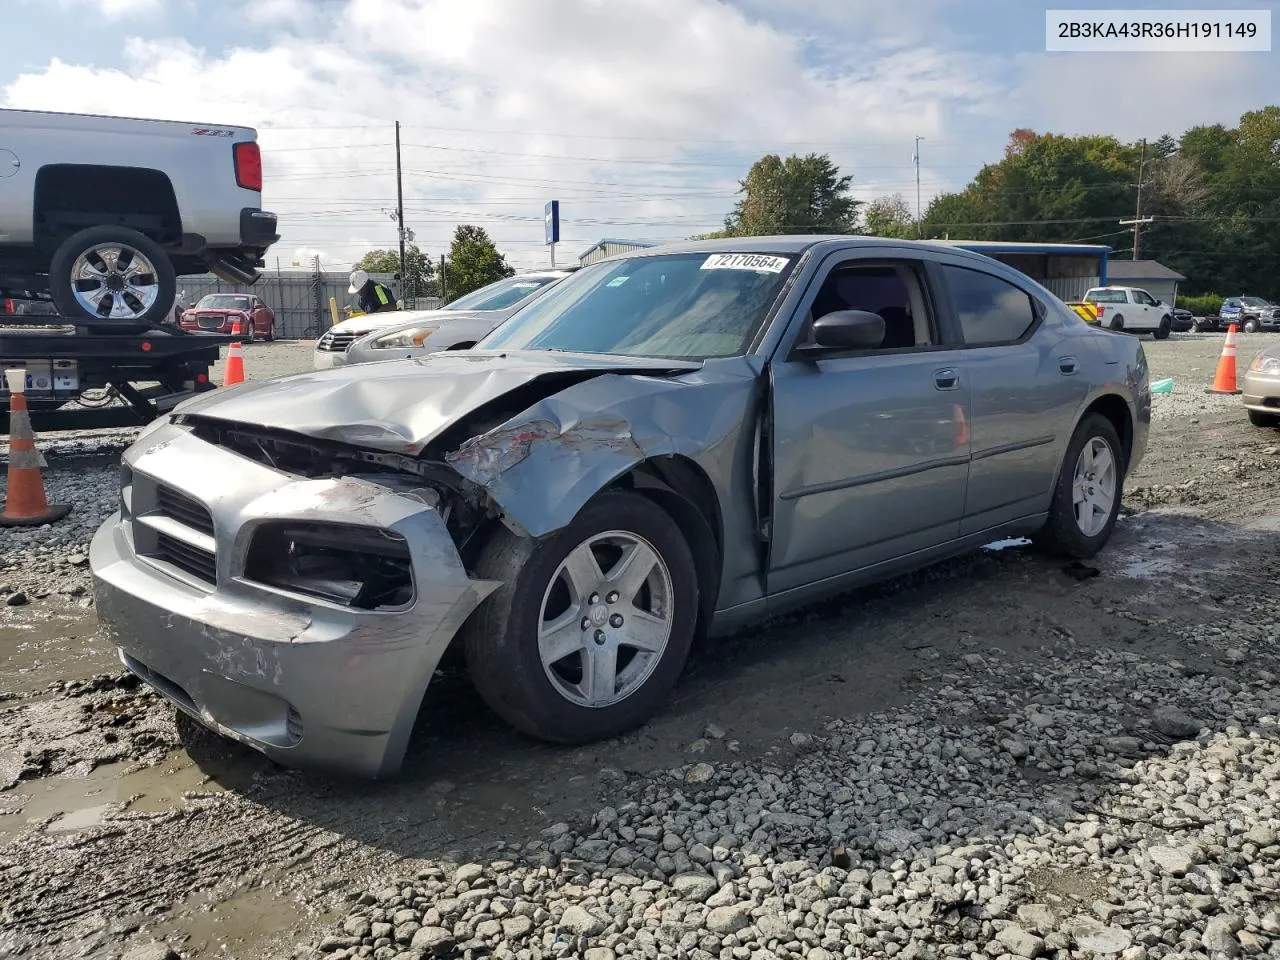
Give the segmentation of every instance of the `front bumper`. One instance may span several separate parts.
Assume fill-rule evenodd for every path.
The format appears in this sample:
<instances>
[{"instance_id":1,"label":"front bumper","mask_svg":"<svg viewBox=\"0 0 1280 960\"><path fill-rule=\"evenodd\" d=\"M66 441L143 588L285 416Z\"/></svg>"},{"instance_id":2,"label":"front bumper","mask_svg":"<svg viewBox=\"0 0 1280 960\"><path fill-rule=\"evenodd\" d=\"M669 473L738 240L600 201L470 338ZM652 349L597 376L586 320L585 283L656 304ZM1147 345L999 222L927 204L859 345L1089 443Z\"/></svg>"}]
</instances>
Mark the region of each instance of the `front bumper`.
<instances>
[{"instance_id":1,"label":"front bumper","mask_svg":"<svg viewBox=\"0 0 1280 960\"><path fill-rule=\"evenodd\" d=\"M348 364L347 351L329 351L317 349L313 351L313 369L318 370L332 369Z\"/></svg>"},{"instance_id":2,"label":"front bumper","mask_svg":"<svg viewBox=\"0 0 1280 960\"><path fill-rule=\"evenodd\" d=\"M347 479L299 480L197 439L178 426L166 425L144 436L124 457L133 474L122 512L107 520L94 537L89 554L98 613L108 638L118 647L125 665L178 707L218 733L251 746L284 764L368 777L389 776L398 771L426 688L448 643L472 611L498 584L468 578L439 514L429 506L372 483ZM409 542L416 594L409 607L392 612L358 610L261 585L244 578L243 565L253 534L262 522L283 519L353 524L394 530ZM214 527L213 583L158 558L138 553L160 512L157 490L164 485L207 507Z\"/></svg>"},{"instance_id":3,"label":"front bumper","mask_svg":"<svg viewBox=\"0 0 1280 960\"><path fill-rule=\"evenodd\" d=\"M1260 412L1280 415L1280 377L1246 373L1241 380L1242 400L1245 407Z\"/></svg>"}]
</instances>

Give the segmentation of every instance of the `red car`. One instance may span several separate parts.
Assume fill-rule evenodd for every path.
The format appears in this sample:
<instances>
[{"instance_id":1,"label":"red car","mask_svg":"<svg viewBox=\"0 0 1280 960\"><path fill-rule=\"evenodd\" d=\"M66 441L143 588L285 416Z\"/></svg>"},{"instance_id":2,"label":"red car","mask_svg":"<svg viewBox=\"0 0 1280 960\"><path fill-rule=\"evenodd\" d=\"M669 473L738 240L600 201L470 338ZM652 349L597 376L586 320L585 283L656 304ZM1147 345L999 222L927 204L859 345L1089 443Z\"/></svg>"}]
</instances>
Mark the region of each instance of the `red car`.
<instances>
[{"instance_id":1,"label":"red car","mask_svg":"<svg viewBox=\"0 0 1280 960\"><path fill-rule=\"evenodd\" d=\"M274 341L274 313L257 297L249 294L207 294L192 308L185 311L180 318L180 327L185 330L230 334L234 323L239 322L241 333L250 341L259 338Z\"/></svg>"}]
</instances>

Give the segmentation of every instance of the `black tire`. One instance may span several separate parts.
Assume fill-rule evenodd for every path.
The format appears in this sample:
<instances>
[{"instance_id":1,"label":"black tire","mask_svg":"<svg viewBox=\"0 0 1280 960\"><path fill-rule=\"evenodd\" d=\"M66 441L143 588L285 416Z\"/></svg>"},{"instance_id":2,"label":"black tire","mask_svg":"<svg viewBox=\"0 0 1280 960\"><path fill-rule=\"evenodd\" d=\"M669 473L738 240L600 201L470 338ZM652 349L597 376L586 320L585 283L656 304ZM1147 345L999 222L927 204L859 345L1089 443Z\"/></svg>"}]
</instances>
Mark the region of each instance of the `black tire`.
<instances>
[{"instance_id":1,"label":"black tire","mask_svg":"<svg viewBox=\"0 0 1280 960\"><path fill-rule=\"evenodd\" d=\"M1124 324L1123 316L1118 314L1111 318L1108 324L1109 329L1116 331L1120 331L1123 330Z\"/></svg>"},{"instance_id":2,"label":"black tire","mask_svg":"<svg viewBox=\"0 0 1280 960\"><path fill-rule=\"evenodd\" d=\"M1074 559L1086 559L1093 556L1105 545L1113 530L1120 508L1126 469L1122 447L1114 425L1101 414L1092 413L1085 416L1077 427L1068 446L1054 491L1046 524L1033 538L1037 546L1053 554ZM1115 495L1110 514L1099 533L1087 537L1076 522L1073 498L1074 475L1077 463L1086 444L1096 438L1109 445L1116 471Z\"/></svg>"},{"instance_id":3,"label":"black tire","mask_svg":"<svg viewBox=\"0 0 1280 960\"><path fill-rule=\"evenodd\" d=\"M1191 330L1197 333L1204 332L1210 329L1208 322L1201 318L1193 318Z\"/></svg>"},{"instance_id":4,"label":"black tire","mask_svg":"<svg viewBox=\"0 0 1280 960\"><path fill-rule=\"evenodd\" d=\"M1259 330L1259 323L1257 319L1251 317L1244 320L1242 328L1243 332L1252 334Z\"/></svg>"},{"instance_id":5,"label":"black tire","mask_svg":"<svg viewBox=\"0 0 1280 960\"><path fill-rule=\"evenodd\" d=\"M568 526L541 543L517 536L501 527L483 550L475 568L478 578L502 580L504 584L470 618L463 632L467 664L474 685L489 706L516 729L536 737L558 743L589 743L618 735L647 721L674 687L684 667L694 634L698 609L697 573L690 549L673 518L649 499L627 491L604 492L592 500ZM593 708L573 702L555 688L539 655L537 633L543 614L543 598L555 582L560 565L574 549L591 538L610 531L622 531L644 539L667 566L672 587L669 637L650 672L628 696L613 704ZM579 663L586 667L585 651Z\"/></svg>"},{"instance_id":6,"label":"black tire","mask_svg":"<svg viewBox=\"0 0 1280 960\"><path fill-rule=\"evenodd\" d=\"M1172 321L1167 315L1161 319L1159 326L1153 335L1155 340L1165 340L1170 336Z\"/></svg>"},{"instance_id":7,"label":"black tire","mask_svg":"<svg viewBox=\"0 0 1280 960\"><path fill-rule=\"evenodd\" d=\"M131 310L129 316L115 319L121 328L150 326L160 324L172 307L176 294L176 277L174 268L167 255L154 241L140 232L125 227L99 226L79 231L63 241L52 257L49 277L50 291L61 316L94 319L99 317L78 300L73 286L72 273L77 258L95 248L113 246L132 250L149 261L153 269L156 292L153 302L144 309Z\"/></svg>"},{"instance_id":8,"label":"black tire","mask_svg":"<svg viewBox=\"0 0 1280 960\"><path fill-rule=\"evenodd\" d=\"M1251 424L1256 427L1263 428L1275 428L1280 427L1280 414L1272 414L1254 410L1247 410L1248 417Z\"/></svg>"},{"instance_id":9,"label":"black tire","mask_svg":"<svg viewBox=\"0 0 1280 960\"><path fill-rule=\"evenodd\" d=\"M274 322L273 320L264 338L266 342L274 342L275 338L275 331Z\"/></svg>"}]
</instances>

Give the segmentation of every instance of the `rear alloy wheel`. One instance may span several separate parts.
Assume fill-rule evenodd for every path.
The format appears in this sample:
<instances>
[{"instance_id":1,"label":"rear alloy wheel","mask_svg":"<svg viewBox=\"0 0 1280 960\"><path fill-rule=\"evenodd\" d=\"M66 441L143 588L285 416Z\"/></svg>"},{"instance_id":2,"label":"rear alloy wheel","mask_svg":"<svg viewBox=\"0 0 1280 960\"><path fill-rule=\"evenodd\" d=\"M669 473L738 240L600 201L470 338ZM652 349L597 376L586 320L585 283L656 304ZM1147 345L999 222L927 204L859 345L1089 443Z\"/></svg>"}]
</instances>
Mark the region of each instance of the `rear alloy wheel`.
<instances>
[{"instance_id":1,"label":"rear alloy wheel","mask_svg":"<svg viewBox=\"0 0 1280 960\"><path fill-rule=\"evenodd\" d=\"M1099 414L1089 414L1079 424L1068 447L1051 502L1048 521L1034 538L1038 545L1054 553L1076 559L1085 559L1097 553L1109 539L1118 515L1123 490L1124 464L1119 438L1111 422Z\"/></svg>"},{"instance_id":2,"label":"rear alloy wheel","mask_svg":"<svg viewBox=\"0 0 1280 960\"><path fill-rule=\"evenodd\" d=\"M1155 340L1164 340L1169 337L1171 330L1172 322L1170 317L1166 316L1161 319L1159 326L1153 335Z\"/></svg>"},{"instance_id":3,"label":"rear alloy wheel","mask_svg":"<svg viewBox=\"0 0 1280 960\"><path fill-rule=\"evenodd\" d=\"M675 684L687 659L697 618L697 576L691 552L674 520L652 501L635 493L619 491L600 494L565 529L540 543L499 530L485 548L476 566L478 577L505 581L469 621L465 633L466 658L473 683L492 709L521 731L552 742L583 743L609 738L641 724L653 714Z\"/></svg>"},{"instance_id":4,"label":"rear alloy wheel","mask_svg":"<svg viewBox=\"0 0 1280 960\"><path fill-rule=\"evenodd\" d=\"M1109 329L1117 331L1123 330L1124 322L1122 315L1117 314L1111 318L1108 325Z\"/></svg>"},{"instance_id":5,"label":"rear alloy wheel","mask_svg":"<svg viewBox=\"0 0 1280 960\"><path fill-rule=\"evenodd\" d=\"M1280 414L1274 414L1253 410L1248 410L1247 412L1251 424L1256 427L1263 428L1273 428L1280 427Z\"/></svg>"},{"instance_id":6,"label":"rear alloy wheel","mask_svg":"<svg viewBox=\"0 0 1280 960\"><path fill-rule=\"evenodd\" d=\"M116 321L121 327L157 325L163 320L174 302L176 282L175 271L166 254L153 240L137 231L122 227L93 227L78 232L65 240L54 253L50 266L50 291L61 314L70 317Z\"/></svg>"},{"instance_id":7,"label":"rear alloy wheel","mask_svg":"<svg viewBox=\"0 0 1280 960\"><path fill-rule=\"evenodd\" d=\"M1245 320L1242 327L1243 332L1252 334L1259 330L1259 323L1257 319L1251 317Z\"/></svg>"}]
</instances>

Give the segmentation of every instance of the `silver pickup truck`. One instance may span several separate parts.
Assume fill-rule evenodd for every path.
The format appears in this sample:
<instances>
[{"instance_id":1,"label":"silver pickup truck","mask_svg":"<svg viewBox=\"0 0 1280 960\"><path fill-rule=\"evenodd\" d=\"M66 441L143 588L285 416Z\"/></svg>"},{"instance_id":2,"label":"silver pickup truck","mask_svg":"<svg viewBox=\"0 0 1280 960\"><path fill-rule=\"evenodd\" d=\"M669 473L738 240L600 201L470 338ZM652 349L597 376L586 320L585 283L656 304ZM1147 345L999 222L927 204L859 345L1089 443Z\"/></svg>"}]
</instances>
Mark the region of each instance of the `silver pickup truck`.
<instances>
[{"instance_id":1,"label":"silver pickup truck","mask_svg":"<svg viewBox=\"0 0 1280 960\"><path fill-rule=\"evenodd\" d=\"M177 276L211 271L230 282L254 283L265 252L278 238L276 216L261 209L262 163L255 129L244 127L4 109L0 111L0 297L52 301L61 315L134 327L157 324L173 306Z\"/></svg>"}]
</instances>

